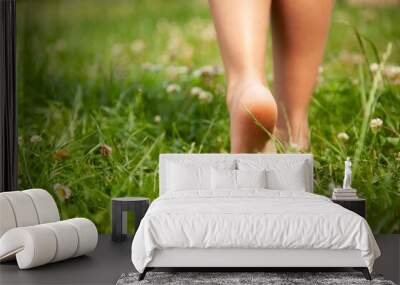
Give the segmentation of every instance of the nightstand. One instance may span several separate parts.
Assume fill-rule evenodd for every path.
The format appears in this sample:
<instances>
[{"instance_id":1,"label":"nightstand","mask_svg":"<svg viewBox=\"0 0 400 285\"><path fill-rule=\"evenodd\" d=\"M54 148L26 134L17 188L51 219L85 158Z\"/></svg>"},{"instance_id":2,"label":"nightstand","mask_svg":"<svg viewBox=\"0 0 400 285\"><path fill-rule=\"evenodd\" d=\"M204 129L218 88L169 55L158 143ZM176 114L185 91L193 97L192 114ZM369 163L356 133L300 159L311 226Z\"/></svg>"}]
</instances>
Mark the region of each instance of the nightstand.
<instances>
[{"instance_id":1,"label":"nightstand","mask_svg":"<svg viewBox=\"0 0 400 285\"><path fill-rule=\"evenodd\" d=\"M112 198L112 241L122 241L126 239L127 233L127 211L133 212L135 221L135 231L138 229L139 225L147 210L150 204L150 200L148 198L140 197L122 197L118 198Z\"/></svg>"},{"instance_id":2,"label":"nightstand","mask_svg":"<svg viewBox=\"0 0 400 285\"><path fill-rule=\"evenodd\" d=\"M366 200L362 198L358 198L356 199L346 200L342 200L332 199L333 202L340 205L345 208L356 213L364 218L366 217Z\"/></svg>"}]
</instances>

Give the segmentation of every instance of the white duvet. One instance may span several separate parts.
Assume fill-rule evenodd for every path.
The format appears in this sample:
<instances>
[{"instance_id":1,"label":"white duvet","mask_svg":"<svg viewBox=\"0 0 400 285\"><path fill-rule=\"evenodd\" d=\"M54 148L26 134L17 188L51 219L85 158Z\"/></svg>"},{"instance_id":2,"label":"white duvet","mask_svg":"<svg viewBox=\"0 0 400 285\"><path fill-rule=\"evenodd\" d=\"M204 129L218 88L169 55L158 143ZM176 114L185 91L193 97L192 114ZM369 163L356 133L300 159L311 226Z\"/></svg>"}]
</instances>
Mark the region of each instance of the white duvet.
<instances>
[{"instance_id":1,"label":"white duvet","mask_svg":"<svg viewBox=\"0 0 400 285\"><path fill-rule=\"evenodd\" d=\"M260 248L343 249L359 249L367 267L372 271L374 260L380 255L380 251L365 219L354 213L332 202L328 198L305 192L249 189L231 192L205 193L200 194L196 191L187 191L167 193L153 202L140 224L132 244L132 261L136 269L141 273L152 258L155 249L176 248Z\"/></svg>"}]
</instances>

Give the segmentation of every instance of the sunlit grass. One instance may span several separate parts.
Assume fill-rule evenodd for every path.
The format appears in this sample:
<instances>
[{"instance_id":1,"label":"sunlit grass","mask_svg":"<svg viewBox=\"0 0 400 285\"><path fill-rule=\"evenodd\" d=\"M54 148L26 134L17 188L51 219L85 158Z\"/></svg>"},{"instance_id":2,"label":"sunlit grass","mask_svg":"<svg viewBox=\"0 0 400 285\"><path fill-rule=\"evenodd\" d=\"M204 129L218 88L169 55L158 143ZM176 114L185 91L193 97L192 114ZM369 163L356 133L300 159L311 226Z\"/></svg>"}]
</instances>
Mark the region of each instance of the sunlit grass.
<instances>
[{"instance_id":1,"label":"sunlit grass","mask_svg":"<svg viewBox=\"0 0 400 285\"><path fill-rule=\"evenodd\" d=\"M49 190L56 199L63 217L85 216L91 218L102 232L110 232L110 199L116 196L147 196L154 200L158 195L158 155L165 152L229 152L229 119L225 104L225 90L220 57L207 5L205 1L130 1L71 0L67 1L18 1L18 70L20 158L20 188L40 187ZM399 69L400 26L396 17L399 7L383 8L349 7L339 4L336 8L326 54L310 109L311 149L315 157L315 187L318 194L329 195L333 187L342 183L344 159L348 156L356 159L356 174L353 185L367 201L368 221L375 232L400 232L400 75ZM380 70L373 63L379 63L391 41L393 50ZM271 76L271 62L267 61L267 75Z\"/></svg>"}]
</instances>

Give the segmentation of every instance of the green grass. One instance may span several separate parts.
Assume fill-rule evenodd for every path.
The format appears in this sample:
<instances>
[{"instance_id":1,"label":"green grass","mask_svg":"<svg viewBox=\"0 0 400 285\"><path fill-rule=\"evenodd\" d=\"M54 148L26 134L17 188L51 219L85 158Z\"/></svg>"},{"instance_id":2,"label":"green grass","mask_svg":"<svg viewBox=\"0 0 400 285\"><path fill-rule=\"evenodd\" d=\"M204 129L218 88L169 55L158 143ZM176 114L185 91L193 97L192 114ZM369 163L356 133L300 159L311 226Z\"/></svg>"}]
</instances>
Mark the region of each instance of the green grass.
<instances>
[{"instance_id":1,"label":"green grass","mask_svg":"<svg viewBox=\"0 0 400 285\"><path fill-rule=\"evenodd\" d=\"M224 74L216 73L199 75L199 68L208 65L222 66L207 4L203 1L144 1L68 0L62 1L18 1L18 82L20 154L19 188L41 187L49 190L56 199L63 218L82 216L91 218L102 232L110 232L110 199L115 196L142 195L155 199L158 195L158 180L157 167L159 154L167 152L229 152L229 124L224 95ZM356 157L353 185L368 202L368 220L374 232L400 233L400 77L390 77L387 67L382 66L383 72L369 72L369 65L382 59L390 42L392 49L386 65L399 65L400 38L399 7L349 7L340 2L336 7L324 61L310 109L311 145L315 160L315 184L317 194L329 195L333 185L340 185L343 177L343 161L347 156ZM190 95L191 89L197 86L213 94L211 102ZM56 195L54 188L58 183L71 189L71 198L64 200ZM374 133L369 126L371 118L380 118L384 124ZM179 84L180 90L167 93L168 84ZM340 131L348 134L348 140L338 138ZM178 76L174 66L186 66ZM270 79L271 65L269 61L266 68ZM104 143L112 148L112 154L108 153Z\"/></svg>"}]
</instances>

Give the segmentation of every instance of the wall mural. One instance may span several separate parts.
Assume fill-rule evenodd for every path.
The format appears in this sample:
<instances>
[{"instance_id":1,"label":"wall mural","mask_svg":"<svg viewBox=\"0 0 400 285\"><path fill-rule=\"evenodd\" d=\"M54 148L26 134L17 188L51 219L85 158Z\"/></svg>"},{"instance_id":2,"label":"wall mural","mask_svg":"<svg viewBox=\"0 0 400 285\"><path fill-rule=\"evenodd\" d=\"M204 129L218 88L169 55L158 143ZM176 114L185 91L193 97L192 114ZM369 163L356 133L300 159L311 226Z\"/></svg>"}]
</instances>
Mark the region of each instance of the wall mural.
<instances>
[{"instance_id":1,"label":"wall mural","mask_svg":"<svg viewBox=\"0 0 400 285\"><path fill-rule=\"evenodd\" d=\"M19 130L19 189L46 188L56 200L63 219L78 216L88 217L96 223L100 232L110 232L111 198L121 196L144 196L154 200L158 195L158 157L161 152L225 153L230 151L229 116L226 104L224 71L207 1L100 1L94 0L74 1L17 1L18 120ZM310 149L315 159L315 192L329 197L335 188L343 186L344 160L350 156L352 164L352 187L357 189L357 195L367 199L367 219L374 232L387 233L400 233L400 41L400 26L397 22L398 7L354 5L339 0L335 7L323 63L319 69L318 78L309 111ZM272 84L271 44L268 39L268 53L266 65L267 81ZM277 152L299 152L297 144L283 146L276 141Z\"/></svg>"}]
</instances>

